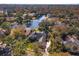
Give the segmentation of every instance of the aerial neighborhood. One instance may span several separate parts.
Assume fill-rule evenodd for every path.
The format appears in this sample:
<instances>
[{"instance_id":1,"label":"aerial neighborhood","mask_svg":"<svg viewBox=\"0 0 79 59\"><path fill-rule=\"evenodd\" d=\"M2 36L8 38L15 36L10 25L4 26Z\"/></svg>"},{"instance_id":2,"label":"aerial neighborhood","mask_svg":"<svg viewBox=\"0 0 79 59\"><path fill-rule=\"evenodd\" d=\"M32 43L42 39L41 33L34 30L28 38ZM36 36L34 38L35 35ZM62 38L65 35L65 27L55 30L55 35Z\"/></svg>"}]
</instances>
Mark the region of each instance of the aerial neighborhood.
<instances>
[{"instance_id":1,"label":"aerial neighborhood","mask_svg":"<svg viewBox=\"0 0 79 59\"><path fill-rule=\"evenodd\" d=\"M77 5L58 5L60 6L54 5L0 5L0 56L64 56L79 55L79 6Z\"/></svg>"}]
</instances>

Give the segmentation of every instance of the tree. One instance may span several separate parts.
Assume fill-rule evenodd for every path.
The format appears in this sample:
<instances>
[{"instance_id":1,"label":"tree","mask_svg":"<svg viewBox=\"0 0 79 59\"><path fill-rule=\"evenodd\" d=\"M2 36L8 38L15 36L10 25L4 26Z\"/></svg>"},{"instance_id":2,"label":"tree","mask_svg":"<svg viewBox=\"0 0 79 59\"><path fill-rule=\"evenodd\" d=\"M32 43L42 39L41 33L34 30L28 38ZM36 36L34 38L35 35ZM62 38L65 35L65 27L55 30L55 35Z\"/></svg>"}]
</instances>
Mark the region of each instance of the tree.
<instances>
[{"instance_id":1,"label":"tree","mask_svg":"<svg viewBox=\"0 0 79 59\"><path fill-rule=\"evenodd\" d=\"M1 25L2 28L5 29L10 29L11 23L9 22L3 22Z\"/></svg>"},{"instance_id":2,"label":"tree","mask_svg":"<svg viewBox=\"0 0 79 59\"><path fill-rule=\"evenodd\" d=\"M20 24L22 24L23 19L21 18L23 17L18 16L20 17L17 17L15 21Z\"/></svg>"}]
</instances>

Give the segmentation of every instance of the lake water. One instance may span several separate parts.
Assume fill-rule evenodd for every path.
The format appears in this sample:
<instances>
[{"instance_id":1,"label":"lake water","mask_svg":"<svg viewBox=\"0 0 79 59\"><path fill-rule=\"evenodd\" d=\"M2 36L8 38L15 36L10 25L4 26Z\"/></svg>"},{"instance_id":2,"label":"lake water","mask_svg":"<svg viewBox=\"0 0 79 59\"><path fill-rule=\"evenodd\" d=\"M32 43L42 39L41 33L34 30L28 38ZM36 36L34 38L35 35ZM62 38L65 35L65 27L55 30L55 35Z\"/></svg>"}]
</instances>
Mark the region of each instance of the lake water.
<instances>
[{"instance_id":1,"label":"lake water","mask_svg":"<svg viewBox=\"0 0 79 59\"><path fill-rule=\"evenodd\" d=\"M30 28L33 29L38 28L40 23L46 18L44 14L43 17L42 15L39 19L33 20L32 20Z\"/></svg>"}]
</instances>

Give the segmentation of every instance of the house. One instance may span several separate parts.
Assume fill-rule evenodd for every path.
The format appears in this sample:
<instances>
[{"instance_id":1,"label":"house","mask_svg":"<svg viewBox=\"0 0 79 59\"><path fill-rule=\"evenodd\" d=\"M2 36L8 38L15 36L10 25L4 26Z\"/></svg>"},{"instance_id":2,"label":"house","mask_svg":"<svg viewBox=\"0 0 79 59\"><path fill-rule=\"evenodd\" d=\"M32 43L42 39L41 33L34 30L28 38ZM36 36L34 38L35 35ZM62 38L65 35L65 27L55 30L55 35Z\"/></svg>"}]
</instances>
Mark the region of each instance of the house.
<instances>
[{"instance_id":1,"label":"house","mask_svg":"<svg viewBox=\"0 0 79 59\"><path fill-rule=\"evenodd\" d=\"M6 21L10 22L15 21L16 17L10 16L12 17L5 17L6 19Z\"/></svg>"},{"instance_id":2,"label":"house","mask_svg":"<svg viewBox=\"0 0 79 59\"><path fill-rule=\"evenodd\" d=\"M6 35L5 33L7 32L7 31L1 28L0 29L0 37L2 37Z\"/></svg>"},{"instance_id":3,"label":"house","mask_svg":"<svg viewBox=\"0 0 79 59\"><path fill-rule=\"evenodd\" d=\"M59 18L58 16L52 16L50 17L51 16L47 17L46 21L55 23L56 22L62 22L66 19L63 18Z\"/></svg>"},{"instance_id":4,"label":"house","mask_svg":"<svg viewBox=\"0 0 79 59\"><path fill-rule=\"evenodd\" d=\"M52 18L48 18L47 21L50 22L55 22L59 20L59 18L57 17L50 17Z\"/></svg>"},{"instance_id":5,"label":"house","mask_svg":"<svg viewBox=\"0 0 79 59\"><path fill-rule=\"evenodd\" d=\"M20 34L21 35L28 36L30 34L31 30L32 29L28 28L24 25L21 25L18 24L14 25L14 26L11 30L10 35L14 37L16 37L17 33L19 37Z\"/></svg>"},{"instance_id":6,"label":"house","mask_svg":"<svg viewBox=\"0 0 79 59\"><path fill-rule=\"evenodd\" d=\"M22 16L23 19L25 19L27 15L25 12Z\"/></svg>"},{"instance_id":7,"label":"house","mask_svg":"<svg viewBox=\"0 0 79 59\"><path fill-rule=\"evenodd\" d=\"M11 50L8 46L7 48L7 44L3 43L1 43L0 46L0 56L11 56Z\"/></svg>"},{"instance_id":8,"label":"house","mask_svg":"<svg viewBox=\"0 0 79 59\"><path fill-rule=\"evenodd\" d=\"M28 16L35 16L35 13L28 13Z\"/></svg>"},{"instance_id":9,"label":"house","mask_svg":"<svg viewBox=\"0 0 79 59\"><path fill-rule=\"evenodd\" d=\"M0 16L4 16L4 11L2 10L0 10Z\"/></svg>"},{"instance_id":10,"label":"house","mask_svg":"<svg viewBox=\"0 0 79 59\"><path fill-rule=\"evenodd\" d=\"M46 34L42 32L33 32L33 34L32 32L30 36L29 34L29 41L32 42L33 42L37 41L42 42L44 38L45 41L46 35Z\"/></svg>"},{"instance_id":11,"label":"house","mask_svg":"<svg viewBox=\"0 0 79 59\"><path fill-rule=\"evenodd\" d=\"M5 12L2 10L0 10L0 14L3 14Z\"/></svg>"},{"instance_id":12,"label":"house","mask_svg":"<svg viewBox=\"0 0 79 59\"><path fill-rule=\"evenodd\" d=\"M49 46L50 48L51 42L48 38L46 33L44 32L33 32L30 36L29 34L29 39L27 39L31 42L38 42L39 48L43 49L43 51L47 56L49 54L48 51Z\"/></svg>"},{"instance_id":13,"label":"house","mask_svg":"<svg viewBox=\"0 0 79 59\"><path fill-rule=\"evenodd\" d=\"M53 26L49 26L49 29L51 29L59 31L63 31L67 30L68 26L63 23L59 22L60 23L55 23Z\"/></svg>"},{"instance_id":14,"label":"house","mask_svg":"<svg viewBox=\"0 0 79 59\"><path fill-rule=\"evenodd\" d=\"M79 54L79 40L78 40L76 35L74 34L65 34L67 35L63 35L62 38L63 51L67 51L72 53Z\"/></svg>"},{"instance_id":15,"label":"house","mask_svg":"<svg viewBox=\"0 0 79 59\"><path fill-rule=\"evenodd\" d=\"M9 12L9 16L16 16L18 14L14 12Z\"/></svg>"}]
</instances>

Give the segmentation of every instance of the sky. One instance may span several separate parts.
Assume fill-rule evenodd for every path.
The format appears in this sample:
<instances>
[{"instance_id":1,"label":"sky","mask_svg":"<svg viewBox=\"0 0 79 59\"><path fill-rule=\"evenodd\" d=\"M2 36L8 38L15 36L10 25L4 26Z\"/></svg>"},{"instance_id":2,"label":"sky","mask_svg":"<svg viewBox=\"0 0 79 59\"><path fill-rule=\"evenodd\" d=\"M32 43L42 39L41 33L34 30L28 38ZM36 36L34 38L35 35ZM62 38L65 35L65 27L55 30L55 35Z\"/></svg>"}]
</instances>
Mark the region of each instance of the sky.
<instances>
[{"instance_id":1,"label":"sky","mask_svg":"<svg viewBox=\"0 0 79 59\"><path fill-rule=\"evenodd\" d=\"M0 4L79 4L79 0L0 0Z\"/></svg>"}]
</instances>

